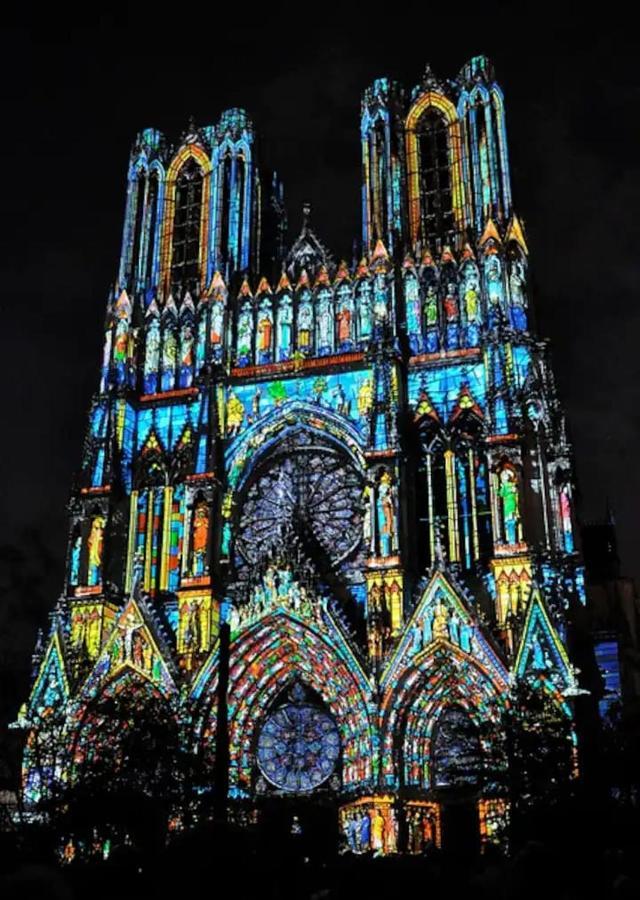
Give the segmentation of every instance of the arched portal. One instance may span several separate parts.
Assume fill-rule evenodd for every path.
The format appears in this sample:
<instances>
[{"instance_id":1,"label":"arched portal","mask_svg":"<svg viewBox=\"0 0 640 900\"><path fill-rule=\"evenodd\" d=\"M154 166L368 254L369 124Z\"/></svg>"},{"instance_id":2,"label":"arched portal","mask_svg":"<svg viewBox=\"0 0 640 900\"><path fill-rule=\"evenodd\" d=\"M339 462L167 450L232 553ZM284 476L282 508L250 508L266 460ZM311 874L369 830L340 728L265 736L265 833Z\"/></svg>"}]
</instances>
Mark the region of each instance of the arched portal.
<instances>
[{"instance_id":1,"label":"arched portal","mask_svg":"<svg viewBox=\"0 0 640 900\"><path fill-rule=\"evenodd\" d=\"M266 779L276 791L287 792L287 777L290 773L292 793L308 793L334 779L332 790L350 791L373 784L377 765L374 750L376 728L369 709L371 685L330 614L325 614L324 622L312 625L291 614L280 611L265 617L232 637L230 652L228 717L230 764L230 796L238 798L255 796L258 788ZM288 707L292 726L294 718L309 721L309 739L316 731L314 753L318 759L308 768L308 781L291 771L291 762L281 765L265 752L265 736L269 737L270 722L282 739L283 715L277 713ZM211 754L215 740L215 712L213 708L202 724L201 740L204 754ZM296 699L295 692L302 689L304 700ZM211 694L210 688L204 688L203 697ZM300 755L311 751L299 746ZM299 729L304 733L304 721L299 721Z\"/></svg>"}]
</instances>

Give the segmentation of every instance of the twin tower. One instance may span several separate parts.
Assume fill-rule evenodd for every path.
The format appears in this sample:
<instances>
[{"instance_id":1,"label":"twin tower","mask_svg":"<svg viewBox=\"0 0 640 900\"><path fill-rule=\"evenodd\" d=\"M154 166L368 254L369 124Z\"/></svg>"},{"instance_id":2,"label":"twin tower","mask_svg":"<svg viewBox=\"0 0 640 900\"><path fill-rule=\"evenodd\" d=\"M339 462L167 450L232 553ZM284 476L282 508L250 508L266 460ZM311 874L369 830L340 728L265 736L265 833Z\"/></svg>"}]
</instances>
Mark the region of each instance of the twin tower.
<instances>
[{"instance_id":1,"label":"twin tower","mask_svg":"<svg viewBox=\"0 0 640 900\"><path fill-rule=\"evenodd\" d=\"M483 843L497 840L509 814L508 797L495 770L507 765L488 736L487 723L498 733L515 685L525 683L544 691L569 718L577 682L566 652L566 610L584 601L583 575L575 550L571 454L544 342L531 328L528 243L512 205L503 95L486 57L475 57L453 81L440 81L429 71L410 93L383 77L365 91L362 108L362 251L352 262L335 260L305 218L298 238L287 248L284 196L279 180L259 174L253 125L241 109L226 110L215 127L190 128L177 146L151 128L139 135L131 156L118 287L109 299L100 385L93 399L79 478L71 498L66 579L47 637L36 654L34 687L20 717L28 733L24 771L24 798L37 808L57 777L67 785L82 783L98 760L122 767L121 729L105 726L109 700L130 705L133 730L143 708L153 709L202 765L196 803L224 791L232 815L268 816L281 803L293 804L303 817L330 806L352 852L421 852L427 844L447 842L447 811L465 806ZM63 736L55 762L44 765L37 744L48 722L58 722Z\"/></svg>"}]
</instances>

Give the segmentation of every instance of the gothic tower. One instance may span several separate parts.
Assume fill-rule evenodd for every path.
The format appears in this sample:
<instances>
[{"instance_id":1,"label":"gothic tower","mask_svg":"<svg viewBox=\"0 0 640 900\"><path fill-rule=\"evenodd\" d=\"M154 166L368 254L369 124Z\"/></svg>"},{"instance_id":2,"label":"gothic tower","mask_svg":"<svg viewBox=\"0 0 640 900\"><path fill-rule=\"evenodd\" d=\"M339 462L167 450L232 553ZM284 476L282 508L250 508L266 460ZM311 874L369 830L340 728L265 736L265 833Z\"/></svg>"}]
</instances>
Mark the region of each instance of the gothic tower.
<instances>
[{"instance_id":1,"label":"gothic tower","mask_svg":"<svg viewBox=\"0 0 640 900\"><path fill-rule=\"evenodd\" d=\"M45 641L36 653L33 689L20 719L28 734L24 768L24 798L36 808L56 778L77 784L100 757L118 761L118 730L106 727L105 698L124 697L163 710L203 768L200 793L223 791L231 811L259 809L286 797L333 806L352 850L420 852L427 840L439 844L448 797L471 799L483 841L492 840L509 810L505 795L479 774L491 749L486 722L498 724L516 683L536 684L569 718L577 682L566 652L566 610L583 599L583 576L574 544L571 452L544 341L535 334L531 320L528 245L512 204L503 97L488 59L477 56L452 81L440 82L430 70L411 92L383 77L365 91L362 104L362 257L356 265L336 261L312 228L308 207L299 236L286 253L282 186L259 172L254 128L244 110L227 110L215 127L190 127L175 147L153 128L143 131L132 148L118 285L108 298L101 380L92 404L80 475L71 500L66 580ZM35 752L48 722L58 722L61 742L51 759Z\"/></svg>"}]
</instances>

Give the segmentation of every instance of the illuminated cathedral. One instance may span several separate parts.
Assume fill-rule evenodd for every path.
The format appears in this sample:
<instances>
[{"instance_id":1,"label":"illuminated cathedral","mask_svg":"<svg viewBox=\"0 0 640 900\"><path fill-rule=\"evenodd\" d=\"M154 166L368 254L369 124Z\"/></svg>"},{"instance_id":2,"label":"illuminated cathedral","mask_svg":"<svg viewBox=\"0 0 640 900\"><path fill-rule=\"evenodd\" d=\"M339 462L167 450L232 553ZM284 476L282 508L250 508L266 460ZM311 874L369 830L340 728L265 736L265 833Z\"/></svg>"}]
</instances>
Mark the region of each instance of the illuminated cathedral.
<instances>
[{"instance_id":1,"label":"illuminated cathedral","mask_svg":"<svg viewBox=\"0 0 640 900\"><path fill-rule=\"evenodd\" d=\"M532 329L528 242L512 201L503 94L486 57L475 57L451 80L440 80L429 70L412 90L380 77L363 94L360 117L362 166L360 251L350 261L337 259L313 230L310 207L305 207L299 236L287 245L284 193L279 179L260 170L254 126L243 109L227 109L214 126L191 126L176 144L153 128L139 133L129 161L123 241L117 285L108 295L100 382L92 401L81 469L70 500L66 583L36 657L32 692L20 716L26 731L24 799L36 809L54 773L71 782L116 739L95 710L104 697L133 695L167 707L195 756L219 761L224 734L226 806L258 816L282 802L329 808L352 852L418 852L445 839L448 808L463 797L484 843L495 839L508 814L507 798L482 772L491 732L517 683L538 684L569 718L577 679L567 654L567 608L584 600L582 569L575 549L571 451L544 341ZM33 750L37 732L49 715L63 722L66 753L44 766Z\"/></svg>"}]
</instances>

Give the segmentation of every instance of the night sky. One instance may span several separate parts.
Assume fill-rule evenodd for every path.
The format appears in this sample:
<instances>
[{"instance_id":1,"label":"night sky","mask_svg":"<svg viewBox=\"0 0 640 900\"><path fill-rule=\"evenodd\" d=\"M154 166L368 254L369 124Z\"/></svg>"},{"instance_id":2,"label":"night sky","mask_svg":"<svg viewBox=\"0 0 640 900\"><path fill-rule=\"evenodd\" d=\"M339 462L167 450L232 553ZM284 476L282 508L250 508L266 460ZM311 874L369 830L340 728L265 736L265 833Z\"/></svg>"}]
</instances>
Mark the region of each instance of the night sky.
<instances>
[{"instance_id":1,"label":"night sky","mask_svg":"<svg viewBox=\"0 0 640 900\"><path fill-rule=\"evenodd\" d=\"M640 162L638 118L640 99L636 36L592 20L562 23L536 3L537 20L529 21L512 6L492 6L493 23L456 9L436 20L425 12L400 23L391 11L357 26L328 16L315 25L313 7L304 10L309 19L276 24L267 17L238 25L218 18L207 21L185 6L184 18L161 16L164 31L141 20L104 18L82 28L42 23L38 29L6 29L1 33L2 217L0 360L5 365L0 532L0 672L15 671L5 698L22 685L35 634L61 590L66 536L66 505L75 468L79 466L89 404L97 385L106 295L117 271L129 150L136 132L151 125L177 140L193 114L198 125L215 124L223 108L246 107L261 138L262 161L283 177L292 239L300 225L302 202L312 202L312 226L337 259L351 256L352 241L360 235L359 95L374 78L386 74L410 87L420 79L427 60L440 78L454 77L469 57L483 52L492 59L505 94L515 208L525 222L531 254L538 332L552 339L552 359L575 450L582 520L603 517L607 497L615 514L624 573L640 576L636 544L640 489L640 340L639 256Z\"/></svg>"}]
</instances>

